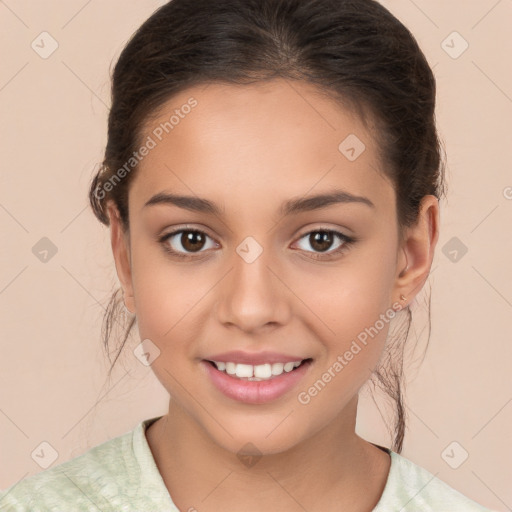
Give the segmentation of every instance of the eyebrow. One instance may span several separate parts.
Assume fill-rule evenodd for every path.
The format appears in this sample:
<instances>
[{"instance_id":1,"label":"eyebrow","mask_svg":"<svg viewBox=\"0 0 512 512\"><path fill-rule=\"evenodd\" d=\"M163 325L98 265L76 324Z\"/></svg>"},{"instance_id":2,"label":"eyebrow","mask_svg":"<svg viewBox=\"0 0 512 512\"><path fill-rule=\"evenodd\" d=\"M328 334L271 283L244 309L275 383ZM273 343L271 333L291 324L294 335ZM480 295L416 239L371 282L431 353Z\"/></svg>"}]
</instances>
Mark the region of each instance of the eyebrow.
<instances>
[{"instance_id":1,"label":"eyebrow","mask_svg":"<svg viewBox=\"0 0 512 512\"><path fill-rule=\"evenodd\" d=\"M374 203L366 197L354 195L346 191L340 190L334 190L334 191L317 195L287 200L281 206L279 212L282 216L321 209L335 204L352 203L357 203L366 205L375 209ZM144 208L148 206L162 204L173 205L191 211L205 213L219 216L223 216L223 209L210 200L193 196L188 196L178 195L161 192L152 197L144 204Z\"/></svg>"}]
</instances>

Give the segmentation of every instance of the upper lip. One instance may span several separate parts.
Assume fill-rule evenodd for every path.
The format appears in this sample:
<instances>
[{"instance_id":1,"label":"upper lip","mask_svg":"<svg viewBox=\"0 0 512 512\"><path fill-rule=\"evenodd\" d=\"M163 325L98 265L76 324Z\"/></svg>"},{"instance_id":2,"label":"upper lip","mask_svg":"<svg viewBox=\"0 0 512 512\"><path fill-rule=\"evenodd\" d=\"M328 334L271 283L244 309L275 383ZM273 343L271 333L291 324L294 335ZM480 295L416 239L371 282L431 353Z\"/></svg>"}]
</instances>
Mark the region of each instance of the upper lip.
<instances>
[{"instance_id":1,"label":"upper lip","mask_svg":"<svg viewBox=\"0 0 512 512\"><path fill-rule=\"evenodd\" d=\"M275 363L283 363L301 361L308 358L280 353L267 351L251 353L242 351L230 351L213 355L206 358L206 360L220 362L232 362L238 364L260 365L266 363L274 364Z\"/></svg>"}]
</instances>

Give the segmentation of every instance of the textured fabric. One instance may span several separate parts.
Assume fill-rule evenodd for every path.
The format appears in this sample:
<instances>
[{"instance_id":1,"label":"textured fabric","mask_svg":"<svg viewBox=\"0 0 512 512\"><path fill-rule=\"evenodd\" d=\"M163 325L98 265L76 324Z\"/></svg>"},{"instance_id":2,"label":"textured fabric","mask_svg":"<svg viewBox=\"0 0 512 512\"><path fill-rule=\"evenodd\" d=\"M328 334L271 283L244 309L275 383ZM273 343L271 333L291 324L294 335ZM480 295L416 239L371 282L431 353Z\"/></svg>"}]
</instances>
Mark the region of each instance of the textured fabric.
<instances>
[{"instance_id":1,"label":"textured fabric","mask_svg":"<svg viewBox=\"0 0 512 512\"><path fill-rule=\"evenodd\" d=\"M0 510L8 512L115 512L123 511L138 512L179 512L178 508L174 505L156 465L145 435L146 428L161 416L141 421L134 430L96 446L82 455L24 479L0 493ZM391 455L390 473L382 496L373 512L489 512L490 510L470 500L416 464L387 448L379 447Z\"/></svg>"},{"instance_id":2,"label":"textured fabric","mask_svg":"<svg viewBox=\"0 0 512 512\"><path fill-rule=\"evenodd\" d=\"M392 511L409 512L494 512L490 509L482 506L468 498L445 483L423 468L397 453L385 448L383 449L391 455L391 467L382 496L373 512L388 512Z\"/></svg>"}]
</instances>

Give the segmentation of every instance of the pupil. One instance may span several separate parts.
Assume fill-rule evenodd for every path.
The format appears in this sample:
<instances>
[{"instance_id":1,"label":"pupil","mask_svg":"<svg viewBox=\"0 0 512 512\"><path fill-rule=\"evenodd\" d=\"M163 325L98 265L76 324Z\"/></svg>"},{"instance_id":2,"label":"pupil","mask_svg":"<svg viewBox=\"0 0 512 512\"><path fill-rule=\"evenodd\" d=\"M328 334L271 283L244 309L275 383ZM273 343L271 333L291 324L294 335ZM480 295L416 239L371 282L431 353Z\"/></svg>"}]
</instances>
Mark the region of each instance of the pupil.
<instances>
[{"instance_id":1,"label":"pupil","mask_svg":"<svg viewBox=\"0 0 512 512\"><path fill-rule=\"evenodd\" d=\"M328 232L317 232L309 236L313 238L313 242L311 243L312 247L321 252L328 250L332 243L333 234Z\"/></svg>"}]
</instances>

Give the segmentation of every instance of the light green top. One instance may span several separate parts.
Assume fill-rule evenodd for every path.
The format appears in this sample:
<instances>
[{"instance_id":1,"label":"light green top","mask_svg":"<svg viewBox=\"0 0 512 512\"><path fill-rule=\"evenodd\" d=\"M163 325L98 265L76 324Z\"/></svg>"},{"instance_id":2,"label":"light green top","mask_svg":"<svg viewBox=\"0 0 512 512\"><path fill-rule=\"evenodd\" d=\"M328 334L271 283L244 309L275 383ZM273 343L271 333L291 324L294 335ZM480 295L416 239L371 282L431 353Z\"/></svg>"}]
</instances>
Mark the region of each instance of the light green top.
<instances>
[{"instance_id":1,"label":"light green top","mask_svg":"<svg viewBox=\"0 0 512 512\"><path fill-rule=\"evenodd\" d=\"M70 460L26 478L0 492L0 510L8 512L73 512L77 511L112 512L128 511L139 512L180 512L173 502L158 470L145 435L146 428L160 416L141 421L134 430L96 446L85 453ZM391 455L391 466L386 486L374 512L491 512L488 508L479 505L435 477L426 470L400 455L386 448L380 447Z\"/></svg>"}]
</instances>

